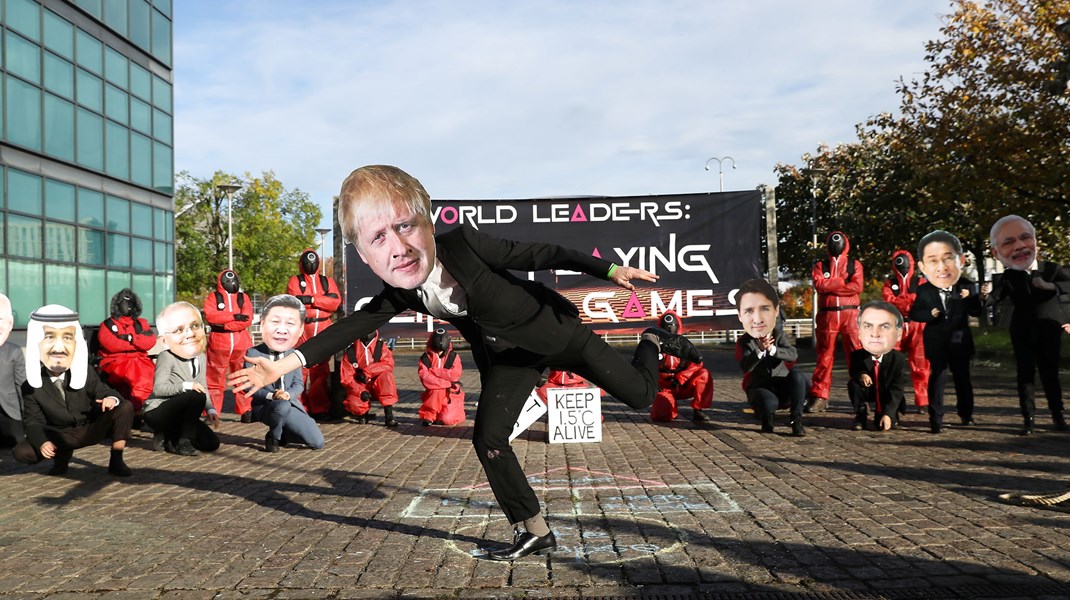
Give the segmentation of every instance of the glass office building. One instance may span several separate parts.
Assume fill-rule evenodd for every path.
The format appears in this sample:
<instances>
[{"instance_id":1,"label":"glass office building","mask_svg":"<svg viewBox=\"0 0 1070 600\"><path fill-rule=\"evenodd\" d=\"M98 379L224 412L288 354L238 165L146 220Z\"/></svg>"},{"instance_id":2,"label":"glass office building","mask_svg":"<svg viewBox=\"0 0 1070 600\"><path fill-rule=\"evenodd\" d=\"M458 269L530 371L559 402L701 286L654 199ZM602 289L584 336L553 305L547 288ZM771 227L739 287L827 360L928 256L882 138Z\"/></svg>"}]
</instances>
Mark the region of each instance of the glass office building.
<instances>
[{"instance_id":1,"label":"glass office building","mask_svg":"<svg viewBox=\"0 0 1070 600\"><path fill-rule=\"evenodd\" d=\"M12 299L16 328L25 328L30 312L45 304L59 303L79 311L83 325L97 325L108 316L111 295L128 286L143 299L143 316L153 323L156 311L174 299L172 20L172 0L1 0L0 46L2 83L0 115L0 289Z\"/></svg>"}]
</instances>

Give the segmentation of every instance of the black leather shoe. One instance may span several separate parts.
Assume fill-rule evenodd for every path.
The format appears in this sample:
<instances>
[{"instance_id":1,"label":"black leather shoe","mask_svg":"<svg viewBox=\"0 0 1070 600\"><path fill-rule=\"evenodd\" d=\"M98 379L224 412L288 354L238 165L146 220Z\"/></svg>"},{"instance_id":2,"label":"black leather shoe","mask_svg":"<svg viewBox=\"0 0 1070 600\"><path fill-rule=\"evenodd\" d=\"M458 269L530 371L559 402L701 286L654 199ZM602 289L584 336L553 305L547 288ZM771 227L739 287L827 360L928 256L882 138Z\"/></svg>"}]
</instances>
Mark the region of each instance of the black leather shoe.
<instances>
[{"instance_id":1,"label":"black leather shoe","mask_svg":"<svg viewBox=\"0 0 1070 600\"><path fill-rule=\"evenodd\" d=\"M644 330L642 336L648 339L652 336L657 338L661 353L671 355L693 363L702 363L703 359L702 355L687 338L681 335L671 333L659 328L651 327Z\"/></svg>"},{"instance_id":2,"label":"black leather shoe","mask_svg":"<svg viewBox=\"0 0 1070 600\"><path fill-rule=\"evenodd\" d=\"M183 456L194 456L199 455L199 451L194 448L190 440L183 438L178 441L174 449L174 453Z\"/></svg>"},{"instance_id":3,"label":"black leather shoe","mask_svg":"<svg viewBox=\"0 0 1070 600\"><path fill-rule=\"evenodd\" d=\"M693 414L692 420L694 423L701 424L709 422L709 417L699 409L694 409Z\"/></svg>"},{"instance_id":4,"label":"black leather shoe","mask_svg":"<svg viewBox=\"0 0 1070 600\"><path fill-rule=\"evenodd\" d=\"M940 434L943 432L943 428L942 423L936 422L930 422L930 429L931 433L936 434Z\"/></svg>"},{"instance_id":5,"label":"black leather shoe","mask_svg":"<svg viewBox=\"0 0 1070 600\"><path fill-rule=\"evenodd\" d=\"M165 450L166 444L166 438L164 433L158 431L154 433L153 442L153 451L159 452Z\"/></svg>"},{"instance_id":6,"label":"black leather shoe","mask_svg":"<svg viewBox=\"0 0 1070 600\"><path fill-rule=\"evenodd\" d=\"M1053 420L1056 430L1061 432L1070 431L1070 427L1067 423L1062 413L1054 413L1053 416Z\"/></svg>"},{"instance_id":7,"label":"black leather shoe","mask_svg":"<svg viewBox=\"0 0 1070 600\"><path fill-rule=\"evenodd\" d=\"M241 413L240 422L244 424L248 424L253 422L253 416L251 410Z\"/></svg>"},{"instance_id":8,"label":"black leather shoe","mask_svg":"<svg viewBox=\"0 0 1070 600\"><path fill-rule=\"evenodd\" d=\"M274 438L270 431L265 435L265 451L271 453L275 453L279 452L280 445L278 440Z\"/></svg>"},{"instance_id":9,"label":"black leather shoe","mask_svg":"<svg viewBox=\"0 0 1070 600\"><path fill-rule=\"evenodd\" d=\"M773 419L771 416L764 416L762 418L761 433L774 433Z\"/></svg>"},{"instance_id":10,"label":"black leather shoe","mask_svg":"<svg viewBox=\"0 0 1070 600\"><path fill-rule=\"evenodd\" d=\"M544 536L540 537L528 532L517 532L514 536L514 543L511 547L486 553L485 557L490 560L499 561L512 561L533 554L543 554L557 547L556 539L552 531Z\"/></svg>"},{"instance_id":11,"label":"black leather shoe","mask_svg":"<svg viewBox=\"0 0 1070 600\"><path fill-rule=\"evenodd\" d=\"M426 420L421 420L421 425L425 427L430 427L433 423L433 421L424 419Z\"/></svg>"},{"instance_id":12,"label":"black leather shoe","mask_svg":"<svg viewBox=\"0 0 1070 600\"><path fill-rule=\"evenodd\" d=\"M394 416L393 411L393 406L384 407L384 425L389 428L398 427L399 423Z\"/></svg>"},{"instance_id":13,"label":"black leather shoe","mask_svg":"<svg viewBox=\"0 0 1070 600\"><path fill-rule=\"evenodd\" d=\"M791 422L792 430L792 435L795 437L804 437L806 434L801 419L797 419Z\"/></svg>"},{"instance_id":14,"label":"black leather shoe","mask_svg":"<svg viewBox=\"0 0 1070 600\"><path fill-rule=\"evenodd\" d=\"M48 472L48 475L63 475L68 472L69 462L72 455L69 453L63 453L57 452L53 458L53 465Z\"/></svg>"},{"instance_id":15,"label":"black leather shoe","mask_svg":"<svg viewBox=\"0 0 1070 600\"><path fill-rule=\"evenodd\" d=\"M1019 435L1024 436L1028 436L1034 434L1034 420L1031 418L1025 420L1022 430L1019 433Z\"/></svg>"},{"instance_id":16,"label":"black leather shoe","mask_svg":"<svg viewBox=\"0 0 1070 600\"><path fill-rule=\"evenodd\" d=\"M132 475L132 471L121 458L117 460L111 460L109 463L108 472L112 475L122 477L128 477Z\"/></svg>"}]
</instances>

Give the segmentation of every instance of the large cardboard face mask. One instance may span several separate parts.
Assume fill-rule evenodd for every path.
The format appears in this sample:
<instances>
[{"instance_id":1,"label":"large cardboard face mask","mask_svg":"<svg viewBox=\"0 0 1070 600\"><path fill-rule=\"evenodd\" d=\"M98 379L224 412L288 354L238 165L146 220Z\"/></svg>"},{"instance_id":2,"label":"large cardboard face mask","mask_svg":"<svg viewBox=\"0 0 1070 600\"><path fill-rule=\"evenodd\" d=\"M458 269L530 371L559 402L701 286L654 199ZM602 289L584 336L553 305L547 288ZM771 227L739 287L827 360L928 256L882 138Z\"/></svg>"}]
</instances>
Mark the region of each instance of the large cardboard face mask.
<instances>
[{"instance_id":1,"label":"large cardboard face mask","mask_svg":"<svg viewBox=\"0 0 1070 600\"><path fill-rule=\"evenodd\" d=\"M52 373L60 373L69 369L72 363L76 347L76 327L72 326L59 328L43 325L44 336L39 345L40 358L43 365Z\"/></svg>"},{"instance_id":2,"label":"large cardboard face mask","mask_svg":"<svg viewBox=\"0 0 1070 600\"><path fill-rule=\"evenodd\" d=\"M902 337L902 329L897 327L897 319L895 315L884 310L875 308L868 308L859 316L859 339L864 349L874 356L882 356L892 350Z\"/></svg>"},{"instance_id":3,"label":"large cardboard face mask","mask_svg":"<svg viewBox=\"0 0 1070 600\"><path fill-rule=\"evenodd\" d=\"M199 314L188 308L176 309L170 316L170 331L162 331L160 336L169 350L175 355L188 360L204 352L206 348L206 333Z\"/></svg>"}]
</instances>

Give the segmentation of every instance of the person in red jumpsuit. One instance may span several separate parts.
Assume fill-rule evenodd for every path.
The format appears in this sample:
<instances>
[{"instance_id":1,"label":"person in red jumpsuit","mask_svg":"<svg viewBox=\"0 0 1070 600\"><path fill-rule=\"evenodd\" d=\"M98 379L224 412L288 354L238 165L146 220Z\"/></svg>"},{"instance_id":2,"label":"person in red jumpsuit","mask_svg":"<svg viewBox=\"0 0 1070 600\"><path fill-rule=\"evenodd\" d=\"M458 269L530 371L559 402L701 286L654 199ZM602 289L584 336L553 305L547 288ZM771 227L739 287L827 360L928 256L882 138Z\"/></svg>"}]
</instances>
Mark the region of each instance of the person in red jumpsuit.
<instances>
[{"instance_id":1,"label":"person in red jumpsuit","mask_svg":"<svg viewBox=\"0 0 1070 600\"><path fill-rule=\"evenodd\" d=\"M461 379L463 368L459 355L453 348L451 338L444 328L438 328L429 336L425 352L418 361L418 376L424 388L421 398L422 404L417 414L423 426L429 426L436 423L449 426L461 423L465 420L464 404L465 395L462 389Z\"/></svg>"},{"instance_id":2,"label":"person in red jumpsuit","mask_svg":"<svg viewBox=\"0 0 1070 600\"><path fill-rule=\"evenodd\" d=\"M99 363L98 370L108 384L131 402L135 412L135 421L139 421L144 402L152 393L155 367L153 362L147 352L156 344L156 336L145 319L141 318L142 304L137 294L125 287L111 298L110 317L101 323L97 334Z\"/></svg>"},{"instance_id":3,"label":"person in red jumpsuit","mask_svg":"<svg viewBox=\"0 0 1070 600\"><path fill-rule=\"evenodd\" d=\"M915 271L915 262L909 251L900 249L895 251L892 256L893 271L884 284L882 290L882 299L892 304L905 316L909 314L915 300L918 286L926 282L924 276ZM929 363L925 357L923 339L924 323L907 320L904 324L902 339L895 348L907 356L911 372L915 407L919 413L927 413L928 395L927 388L929 376Z\"/></svg>"},{"instance_id":4,"label":"person in red jumpsuit","mask_svg":"<svg viewBox=\"0 0 1070 600\"><path fill-rule=\"evenodd\" d=\"M858 339L857 321L859 304L859 295L865 285L862 263L849 257L850 244L847 237L842 231L833 231L826 238L828 257L815 263L812 272L813 283L818 294L818 310L815 337L816 361L810 398L806 406L806 412L824 412L827 407L831 383L836 341L839 336L843 348L844 360L848 359L853 351L862 348Z\"/></svg>"},{"instance_id":5,"label":"person in red jumpsuit","mask_svg":"<svg viewBox=\"0 0 1070 600\"><path fill-rule=\"evenodd\" d=\"M302 252L299 262L300 274L289 277L287 293L295 296L306 306L306 317L303 335L299 341L300 344L331 326L330 316L339 309L341 298L336 282L325 274L319 273L321 264L319 255L310 248ZM330 361L325 361L308 369L304 369L304 389L301 400L309 414L315 417L321 417L330 413Z\"/></svg>"},{"instance_id":6,"label":"person in red jumpsuit","mask_svg":"<svg viewBox=\"0 0 1070 600\"><path fill-rule=\"evenodd\" d=\"M379 336L379 332L376 330L359 338L344 351L340 372L340 380L347 393L344 405L347 411L354 415L358 423L366 423L373 419L375 415L369 412L371 400L376 399L384 408L384 425L388 427L397 427L399 423L394 416L393 407L399 399L393 372L395 364L392 352Z\"/></svg>"},{"instance_id":7,"label":"person in red jumpsuit","mask_svg":"<svg viewBox=\"0 0 1070 600\"><path fill-rule=\"evenodd\" d=\"M701 410L711 407L714 385L707 369L700 363L695 363L667 354L662 354L659 369L659 389L652 404L650 416L653 421L660 422L671 421L678 417L677 401L691 398L692 420L696 423L706 423L709 419ZM657 327L675 334L683 334L682 319L673 311L668 311L659 318Z\"/></svg>"},{"instance_id":8,"label":"person in red jumpsuit","mask_svg":"<svg viewBox=\"0 0 1070 600\"><path fill-rule=\"evenodd\" d=\"M248 295L240 291L238 275L228 268L218 275L217 290L208 294L204 302L204 315L211 331L208 340L206 374L208 390L217 413L222 414L222 410L227 373L243 369L246 351L253 345L248 329L252 323L253 304ZM243 392L234 392L235 410L243 423L252 423L251 402Z\"/></svg>"}]
</instances>

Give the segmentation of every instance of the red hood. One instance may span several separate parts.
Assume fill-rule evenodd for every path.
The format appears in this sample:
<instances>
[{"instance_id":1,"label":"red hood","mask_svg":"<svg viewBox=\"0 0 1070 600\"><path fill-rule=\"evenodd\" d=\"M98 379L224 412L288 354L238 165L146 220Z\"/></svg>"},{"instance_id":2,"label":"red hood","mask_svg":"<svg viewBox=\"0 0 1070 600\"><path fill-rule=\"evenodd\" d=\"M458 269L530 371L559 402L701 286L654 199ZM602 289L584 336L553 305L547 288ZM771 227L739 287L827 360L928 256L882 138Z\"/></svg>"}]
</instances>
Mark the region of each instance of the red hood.
<instances>
[{"instance_id":1,"label":"red hood","mask_svg":"<svg viewBox=\"0 0 1070 600\"><path fill-rule=\"evenodd\" d=\"M220 272L217 276L217 291L224 295L228 295L230 293L223 287L222 282L223 274L231 270L227 269ZM240 292L240 286L239 289Z\"/></svg>"},{"instance_id":2,"label":"red hood","mask_svg":"<svg viewBox=\"0 0 1070 600\"><path fill-rule=\"evenodd\" d=\"M682 319L679 314L672 310L668 310L659 317L658 322L658 327L664 329L664 318L668 315L672 315L677 321L679 328L677 334L681 335L685 333L684 323Z\"/></svg>"},{"instance_id":3,"label":"red hood","mask_svg":"<svg viewBox=\"0 0 1070 600\"><path fill-rule=\"evenodd\" d=\"M915 262L910 252L906 250L900 249L894 252L891 258L892 274L901 289L908 289L909 283L915 272ZM905 256L907 260L908 270L904 276L895 268L895 259L900 256Z\"/></svg>"}]
</instances>

